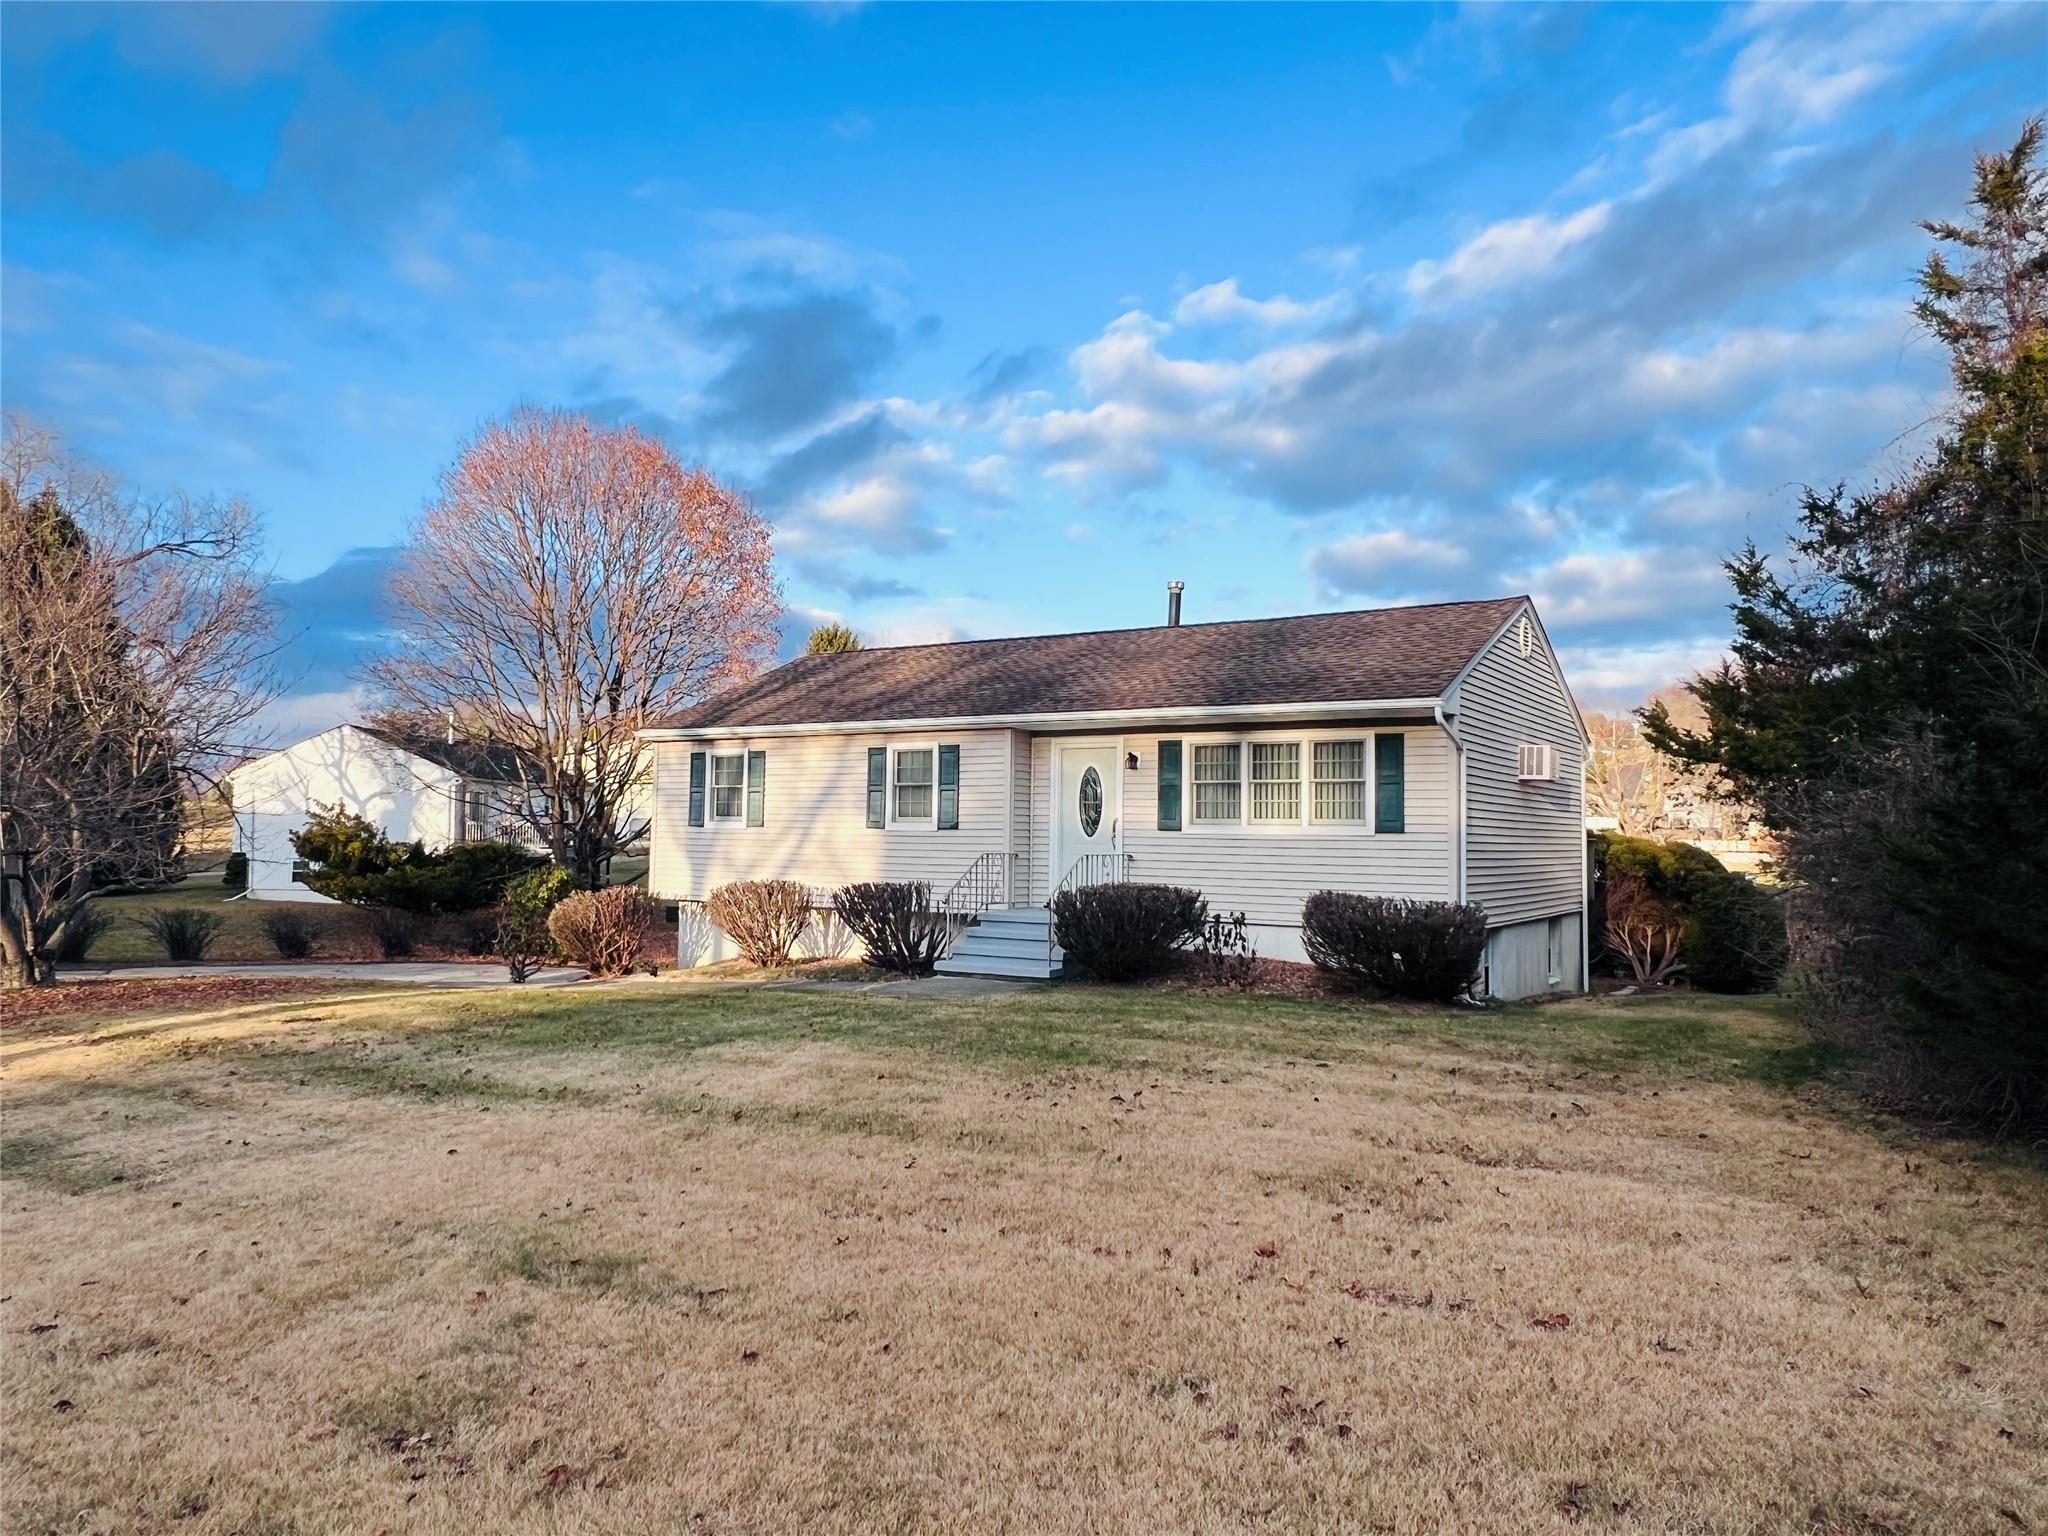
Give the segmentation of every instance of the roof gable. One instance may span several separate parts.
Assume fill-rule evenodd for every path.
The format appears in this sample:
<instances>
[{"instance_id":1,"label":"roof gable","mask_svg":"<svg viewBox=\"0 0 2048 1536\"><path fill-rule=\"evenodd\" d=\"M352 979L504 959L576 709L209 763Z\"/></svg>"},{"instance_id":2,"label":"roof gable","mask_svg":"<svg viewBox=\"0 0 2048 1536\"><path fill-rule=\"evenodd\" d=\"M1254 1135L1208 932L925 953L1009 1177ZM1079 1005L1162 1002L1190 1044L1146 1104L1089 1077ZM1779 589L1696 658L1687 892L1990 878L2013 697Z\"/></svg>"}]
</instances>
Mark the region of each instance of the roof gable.
<instances>
[{"instance_id":1,"label":"roof gable","mask_svg":"<svg viewBox=\"0 0 2048 1536\"><path fill-rule=\"evenodd\" d=\"M1515 598L1238 621L908 646L801 657L662 723L664 729L742 728L976 718L1012 718L1130 711L1435 699L1526 599Z\"/></svg>"}]
</instances>

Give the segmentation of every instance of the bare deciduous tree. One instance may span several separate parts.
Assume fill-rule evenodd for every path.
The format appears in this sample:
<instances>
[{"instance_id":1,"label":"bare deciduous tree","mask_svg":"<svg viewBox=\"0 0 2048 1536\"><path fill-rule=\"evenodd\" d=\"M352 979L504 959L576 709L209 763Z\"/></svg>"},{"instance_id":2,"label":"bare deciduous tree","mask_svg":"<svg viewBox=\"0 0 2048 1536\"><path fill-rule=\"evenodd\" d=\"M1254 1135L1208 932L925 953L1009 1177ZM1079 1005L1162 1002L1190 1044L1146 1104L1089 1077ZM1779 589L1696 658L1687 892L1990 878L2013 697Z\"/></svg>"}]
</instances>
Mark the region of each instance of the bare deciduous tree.
<instances>
[{"instance_id":1,"label":"bare deciduous tree","mask_svg":"<svg viewBox=\"0 0 2048 1536\"><path fill-rule=\"evenodd\" d=\"M757 668L773 649L780 606L767 525L742 496L631 427L606 427L574 413L524 409L483 428L441 477L438 495L415 524L389 595L402 643L369 671L392 705L429 719L457 718L466 731L516 750L527 794L523 812L560 864L594 887L608 859L648 829L635 803L645 792L646 758L633 733Z\"/></svg>"},{"instance_id":2,"label":"bare deciduous tree","mask_svg":"<svg viewBox=\"0 0 2048 1536\"><path fill-rule=\"evenodd\" d=\"M245 504L177 499L148 505L127 498L104 472L67 461L55 435L19 417L9 417L0 482L0 844L20 869L0 906L0 983L11 989L50 980L53 957L92 889L164 878L178 872L182 803L195 789L209 786L272 692L273 627L263 579L255 567L257 525Z\"/></svg>"}]
</instances>

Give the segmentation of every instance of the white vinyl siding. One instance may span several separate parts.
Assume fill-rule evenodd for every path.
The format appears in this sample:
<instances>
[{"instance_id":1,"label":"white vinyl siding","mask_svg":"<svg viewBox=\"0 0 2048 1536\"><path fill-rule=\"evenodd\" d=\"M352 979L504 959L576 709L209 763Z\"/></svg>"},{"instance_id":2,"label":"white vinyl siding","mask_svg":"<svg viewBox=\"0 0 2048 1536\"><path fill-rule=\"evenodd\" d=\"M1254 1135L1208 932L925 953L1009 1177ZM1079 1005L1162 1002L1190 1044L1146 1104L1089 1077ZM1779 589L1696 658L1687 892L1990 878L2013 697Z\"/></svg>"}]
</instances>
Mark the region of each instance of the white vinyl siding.
<instances>
[{"instance_id":1,"label":"white vinyl siding","mask_svg":"<svg viewBox=\"0 0 2048 1536\"><path fill-rule=\"evenodd\" d=\"M1434 726L1371 728L1399 732L1406 737L1406 833L1374 835L1366 824L1264 826L1187 823L1188 830L1159 832L1156 827L1158 734L1125 735L1121 743L1139 762L1122 777L1122 850L1132 855L1131 879L1191 886L1203 892L1213 912L1245 912L1252 923L1284 929L1293 943L1303 901L1323 888L1443 901L1451 896L1451 757L1448 741ZM1047 899L1047 821L1050 815L1052 756L1047 739L1035 739L1031 759L1032 849L1031 901ZM1298 744L1310 759L1314 732L1299 728L1240 733L1236 741ZM1164 737L1186 742L1184 770L1192 769L1203 731L1193 730ZM1262 953L1281 955L1288 946L1273 934L1261 939ZM1186 798L1191 810L1193 778L1189 774Z\"/></svg>"},{"instance_id":2,"label":"white vinyl siding","mask_svg":"<svg viewBox=\"0 0 2048 1536\"><path fill-rule=\"evenodd\" d=\"M1466 749L1466 898L1484 906L1490 927L1580 911L1584 893L1583 749L1577 714L1538 626L1531 624L1526 655L1519 620L1485 650L1462 681L1454 702ZM1523 746L1544 744L1556 749L1556 778L1526 780L1519 777Z\"/></svg>"},{"instance_id":3,"label":"white vinyl siding","mask_svg":"<svg viewBox=\"0 0 2048 1536\"><path fill-rule=\"evenodd\" d=\"M719 740L718 750L765 750L767 759L763 826L734 837L729 827L688 826L689 759L704 743L662 742L654 745L656 814L650 852L649 891L670 900L702 901L718 886L740 879L792 879L808 885L825 901L835 887L857 880L922 880L942 896L980 853L1007 850L1013 825L1009 783L1012 732L988 730L945 735L959 750L959 829L937 830L930 821L878 829L866 825L867 756L869 747L931 749L933 737L895 738L879 733Z\"/></svg>"}]
</instances>

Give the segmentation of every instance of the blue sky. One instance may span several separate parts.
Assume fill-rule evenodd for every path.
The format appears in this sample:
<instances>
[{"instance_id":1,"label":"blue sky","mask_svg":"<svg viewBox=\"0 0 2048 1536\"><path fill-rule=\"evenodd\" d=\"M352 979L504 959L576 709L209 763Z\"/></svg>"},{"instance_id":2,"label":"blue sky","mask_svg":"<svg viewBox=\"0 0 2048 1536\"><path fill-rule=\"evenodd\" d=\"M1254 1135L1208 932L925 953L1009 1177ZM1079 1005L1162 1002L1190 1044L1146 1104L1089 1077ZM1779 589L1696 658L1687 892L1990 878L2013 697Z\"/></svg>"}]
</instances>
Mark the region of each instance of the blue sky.
<instances>
[{"instance_id":1,"label":"blue sky","mask_svg":"<svg viewBox=\"0 0 2048 1536\"><path fill-rule=\"evenodd\" d=\"M1689 7L571 7L5 6L0 341L4 396L143 489L244 494L263 512L295 646L281 728L343 718L391 549L468 432L521 401L636 422L750 491L773 521L793 632L833 615L884 641L1155 623L1169 577L1187 581L1190 620L1525 591L1537 594L1582 700L1620 702L1716 657L1727 631L1720 555L1783 532L1801 484L1867 480L1909 456L1944 400L1944 360L1906 313L1924 242L1913 220L1958 212L1972 151L2004 144L2048 92L2048 9L2039 6Z\"/></svg>"}]
</instances>

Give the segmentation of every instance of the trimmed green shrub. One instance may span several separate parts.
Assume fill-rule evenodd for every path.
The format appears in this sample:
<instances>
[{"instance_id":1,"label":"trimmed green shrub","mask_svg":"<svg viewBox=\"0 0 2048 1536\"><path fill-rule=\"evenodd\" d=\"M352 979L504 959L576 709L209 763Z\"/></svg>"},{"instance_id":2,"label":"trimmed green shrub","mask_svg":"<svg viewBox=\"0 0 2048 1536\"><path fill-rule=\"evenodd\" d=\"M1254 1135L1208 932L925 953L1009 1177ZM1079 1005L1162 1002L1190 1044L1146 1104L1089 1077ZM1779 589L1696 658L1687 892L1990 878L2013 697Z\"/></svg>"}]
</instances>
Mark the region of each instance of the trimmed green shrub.
<instances>
[{"instance_id":1,"label":"trimmed green shrub","mask_svg":"<svg viewBox=\"0 0 2048 1536\"><path fill-rule=\"evenodd\" d=\"M547 927L551 910L574 891L574 877L568 870L547 864L508 882L499 910L493 951L507 964L510 982L522 983L554 954L554 942Z\"/></svg>"},{"instance_id":2,"label":"trimmed green shrub","mask_svg":"<svg viewBox=\"0 0 2048 1536\"><path fill-rule=\"evenodd\" d=\"M948 923L944 914L933 909L930 887L926 882L856 882L834 891L833 904L836 915L865 947L869 963L889 971L915 975L928 974L945 953L948 939Z\"/></svg>"},{"instance_id":3,"label":"trimmed green shrub","mask_svg":"<svg viewBox=\"0 0 2048 1536\"><path fill-rule=\"evenodd\" d=\"M1643 892L1671 908L1680 927L1674 966L1692 985L1707 991L1730 993L1769 992L1783 976L1789 952L1783 904L1776 894L1727 869L1707 851L1683 842L1665 843L1613 833L1595 833L1591 838L1594 862L1593 935L1605 951L1596 961L1628 960L1614 950L1607 910L1609 891L1627 886L1637 892L1634 905L1641 906Z\"/></svg>"},{"instance_id":4,"label":"trimmed green shrub","mask_svg":"<svg viewBox=\"0 0 2048 1536\"><path fill-rule=\"evenodd\" d=\"M237 849L229 854L224 866L222 882L225 887L232 890L243 890L247 888L248 880L248 854Z\"/></svg>"},{"instance_id":5,"label":"trimmed green shrub","mask_svg":"<svg viewBox=\"0 0 2048 1536\"><path fill-rule=\"evenodd\" d=\"M311 955L324 933L324 927L310 915L287 906L281 906L266 914L261 924L262 931L282 959L301 960Z\"/></svg>"},{"instance_id":6,"label":"trimmed green shrub","mask_svg":"<svg viewBox=\"0 0 2048 1536\"><path fill-rule=\"evenodd\" d=\"M543 857L516 846L493 842L463 843L432 854L419 843L394 843L362 817L338 810L317 811L307 826L291 836L295 851L314 866L304 879L310 889L349 904L396 909L419 915L468 912L498 905L511 881L541 865Z\"/></svg>"},{"instance_id":7,"label":"trimmed green shrub","mask_svg":"<svg viewBox=\"0 0 2048 1536\"><path fill-rule=\"evenodd\" d=\"M548 915L547 928L556 945L571 961L599 977L617 976L631 971L640 960L648 936L661 917L661 904L636 884L575 893L558 903Z\"/></svg>"},{"instance_id":8,"label":"trimmed green shrub","mask_svg":"<svg viewBox=\"0 0 2048 1536\"><path fill-rule=\"evenodd\" d=\"M1701 887L1692 900L1682 939L1686 970L1692 984L1706 991L1737 994L1766 992L1775 988L1785 970L1789 952L1786 918L1779 895L1733 873Z\"/></svg>"},{"instance_id":9,"label":"trimmed green shrub","mask_svg":"<svg viewBox=\"0 0 2048 1536\"><path fill-rule=\"evenodd\" d=\"M91 948L114 924L114 919L98 901L90 901L73 913L55 950L54 959L61 963L79 963L87 959Z\"/></svg>"},{"instance_id":10,"label":"trimmed green shrub","mask_svg":"<svg viewBox=\"0 0 2048 1536\"><path fill-rule=\"evenodd\" d=\"M1486 927L1483 909L1473 904L1418 901L1322 890L1309 898L1303 909L1303 942L1310 959L1318 968L1399 996L1442 1002L1450 1002L1468 990L1477 977L1485 947Z\"/></svg>"},{"instance_id":11,"label":"trimmed green shrub","mask_svg":"<svg viewBox=\"0 0 2048 1536\"><path fill-rule=\"evenodd\" d=\"M813 902L809 889L798 882L782 880L732 882L713 891L705 907L711 922L731 937L745 959L758 967L787 966L794 948L810 924Z\"/></svg>"},{"instance_id":12,"label":"trimmed green shrub","mask_svg":"<svg viewBox=\"0 0 2048 1536\"><path fill-rule=\"evenodd\" d=\"M1097 979L1114 982L1139 979L1167 969L1177 952L1201 939L1207 919L1207 903L1197 890L1160 884L1122 883L1086 886L1057 893L1052 903L1055 937L1066 958Z\"/></svg>"},{"instance_id":13,"label":"trimmed green shrub","mask_svg":"<svg viewBox=\"0 0 2048 1536\"><path fill-rule=\"evenodd\" d=\"M226 925L225 917L195 908L170 908L157 911L135 920L140 928L163 949L168 959L174 962L196 962L204 959Z\"/></svg>"}]
</instances>

